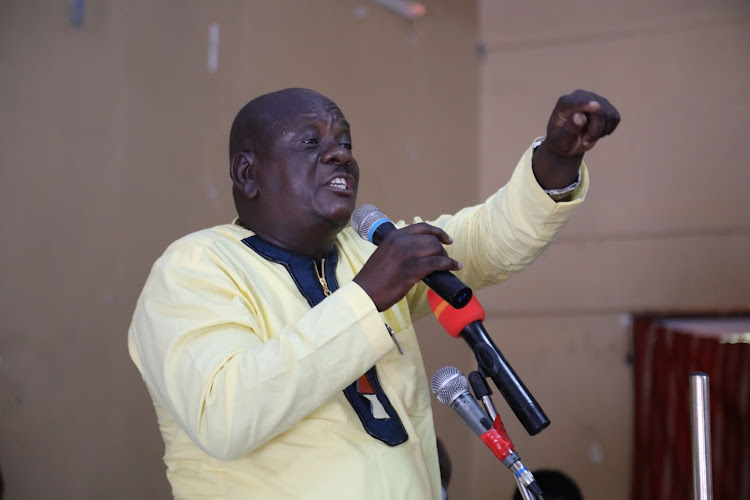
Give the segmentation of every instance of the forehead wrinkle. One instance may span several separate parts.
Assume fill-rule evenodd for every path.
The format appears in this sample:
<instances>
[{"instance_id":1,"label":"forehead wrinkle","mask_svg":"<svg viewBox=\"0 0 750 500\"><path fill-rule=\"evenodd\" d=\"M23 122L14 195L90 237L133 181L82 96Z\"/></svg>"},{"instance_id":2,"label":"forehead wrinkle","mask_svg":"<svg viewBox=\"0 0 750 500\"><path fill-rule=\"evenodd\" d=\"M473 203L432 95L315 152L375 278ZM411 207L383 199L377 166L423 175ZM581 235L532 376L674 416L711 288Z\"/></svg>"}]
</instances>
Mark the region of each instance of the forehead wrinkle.
<instances>
[{"instance_id":1,"label":"forehead wrinkle","mask_svg":"<svg viewBox=\"0 0 750 500\"><path fill-rule=\"evenodd\" d=\"M274 142L274 137L288 137L309 126L320 127L322 124L331 130L341 126L346 134L350 134L350 124L344 117L343 112L334 102L322 95L309 91L284 91L259 98L254 121L256 131L270 143ZM262 148L262 144L257 145Z\"/></svg>"},{"instance_id":2,"label":"forehead wrinkle","mask_svg":"<svg viewBox=\"0 0 750 500\"><path fill-rule=\"evenodd\" d=\"M344 128L348 133L350 130L350 125L338 108L336 113L313 111L300 113L285 119L281 119L276 122L279 126L280 133L284 134L291 133L310 127L319 127L321 124L329 128L339 127Z\"/></svg>"},{"instance_id":3,"label":"forehead wrinkle","mask_svg":"<svg viewBox=\"0 0 750 500\"><path fill-rule=\"evenodd\" d=\"M230 157L240 151L266 149L275 138L285 134L289 128L294 126L294 120L304 116L309 120L328 124L332 128L340 125L349 134L351 130L350 124L345 120L342 110L331 100L318 92L302 88L289 88L257 97L245 105L236 116L230 132Z\"/></svg>"}]
</instances>

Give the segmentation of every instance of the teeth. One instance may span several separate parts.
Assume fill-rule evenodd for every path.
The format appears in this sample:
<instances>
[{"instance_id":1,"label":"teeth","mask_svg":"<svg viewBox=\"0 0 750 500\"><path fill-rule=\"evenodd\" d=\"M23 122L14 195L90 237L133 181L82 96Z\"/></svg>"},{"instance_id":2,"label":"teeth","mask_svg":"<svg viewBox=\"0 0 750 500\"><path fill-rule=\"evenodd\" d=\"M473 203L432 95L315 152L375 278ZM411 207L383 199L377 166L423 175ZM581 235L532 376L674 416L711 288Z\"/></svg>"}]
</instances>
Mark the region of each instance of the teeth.
<instances>
[{"instance_id":1,"label":"teeth","mask_svg":"<svg viewBox=\"0 0 750 500\"><path fill-rule=\"evenodd\" d=\"M328 184L331 186L338 189L345 190L347 189L347 183L345 179L341 178L335 178Z\"/></svg>"}]
</instances>

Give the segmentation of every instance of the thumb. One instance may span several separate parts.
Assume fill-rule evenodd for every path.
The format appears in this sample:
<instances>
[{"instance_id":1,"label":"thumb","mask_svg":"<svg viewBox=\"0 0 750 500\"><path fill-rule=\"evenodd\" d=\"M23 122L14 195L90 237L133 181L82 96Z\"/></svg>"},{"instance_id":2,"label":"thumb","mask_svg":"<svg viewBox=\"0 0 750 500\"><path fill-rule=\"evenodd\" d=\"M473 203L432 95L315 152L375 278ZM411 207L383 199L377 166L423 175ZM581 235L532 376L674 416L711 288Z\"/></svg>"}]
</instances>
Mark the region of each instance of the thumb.
<instances>
[{"instance_id":1,"label":"thumb","mask_svg":"<svg viewBox=\"0 0 750 500\"><path fill-rule=\"evenodd\" d=\"M557 136L558 134L567 135L577 135L581 133L588 123L588 119L585 113L581 111L576 111L572 113L567 113L564 111L557 111L551 118L548 128L548 132L547 135Z\"/></svg>"}]
</instances>

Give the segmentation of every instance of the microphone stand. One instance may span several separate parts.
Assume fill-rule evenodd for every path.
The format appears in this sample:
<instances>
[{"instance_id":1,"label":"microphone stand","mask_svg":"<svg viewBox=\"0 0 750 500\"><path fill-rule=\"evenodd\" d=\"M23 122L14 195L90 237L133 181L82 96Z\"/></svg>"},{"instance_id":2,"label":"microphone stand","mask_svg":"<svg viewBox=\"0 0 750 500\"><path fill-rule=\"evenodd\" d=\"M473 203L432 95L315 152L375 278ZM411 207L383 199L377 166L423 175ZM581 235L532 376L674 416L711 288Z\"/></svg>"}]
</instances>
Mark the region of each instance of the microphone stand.
<instances>
[{"instance_id":1,"label":"microphone stand","mask_svg":"<svg viewBox=\"0 0 750 500\"><path fill-rule=\"evenodd\" d=\"M541 499L544 497L534 497L529 491L520 481L517 477L516 479L516 483L523 500L537 500L537 498Z\"/></svg>"},{"instance_id":2,"label":"microphone stand","mask_svg":"<svg viewBox=\"0 0 750 500\"><path fill-rule=\"evenodd\" d=\"M518 489L521 494L523 500L543 500L543 496L536 496L531 493L528 489L521 481L519 477L515 477L516 484Z\"/></svg>"},{"instance_id":3,"label":"microphone stand","mask_svg":"<svg viewBox=\"0 0 750 500\"><path fill-rule=\"evenodd\" d=\"M512 472L519 491L524 500L543 500L542 492L539 486L536 482L531 472L527 470L521 462L520 458L516 452L511 449L509 454L503 461L504 465ZM512 444L502 422L502 420L493 403L491 397L492 392L483 373L479 371L472 371L468 378L476 399L481 401L489 417L492 419L494 428L507 439L508 443Z\"/></svg>"}]
</instances>

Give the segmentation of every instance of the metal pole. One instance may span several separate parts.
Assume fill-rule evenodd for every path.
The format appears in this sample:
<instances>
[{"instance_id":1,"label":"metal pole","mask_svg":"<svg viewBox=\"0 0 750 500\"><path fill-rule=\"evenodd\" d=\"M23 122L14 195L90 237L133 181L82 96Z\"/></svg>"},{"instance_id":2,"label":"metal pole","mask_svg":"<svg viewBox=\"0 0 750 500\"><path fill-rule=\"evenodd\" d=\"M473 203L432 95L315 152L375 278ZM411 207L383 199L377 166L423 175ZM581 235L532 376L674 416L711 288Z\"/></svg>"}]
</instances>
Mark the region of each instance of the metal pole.
<instances>
[{"instance_id":1,"label":"metal pole","mask_svg":"<svg viewBox=\"0 0 750 500\"><path fill-rule=\"evenodd\" d=\"M522 500L535 500L533 496L532 495L521 481L517 478L516 477L516 482L518 489L521 494L522 498Z\"/></svg>"},{"instance_id":2,"label":"metal pole","mask_svg":"<svg viewBox=\"0 0 750 500\"><path fill-rule=\"evenodd\" d=\"M711 462L710 429L709 401L708 396L709 378L707 374L702 372L694 372L690 376L691 421L694 500L711 500L712 494L711 475L712 477Z\"/></svg>"}]
</instances>

